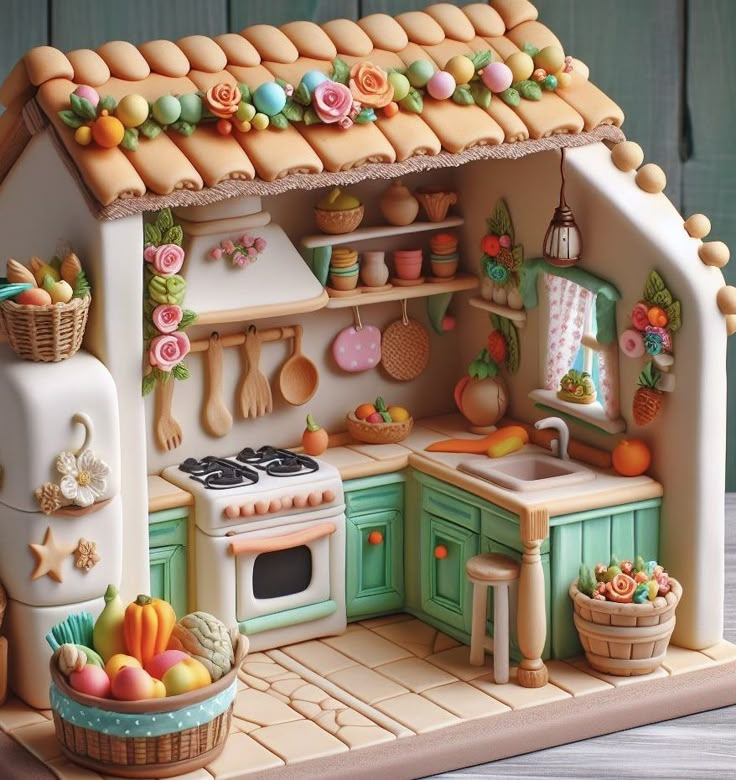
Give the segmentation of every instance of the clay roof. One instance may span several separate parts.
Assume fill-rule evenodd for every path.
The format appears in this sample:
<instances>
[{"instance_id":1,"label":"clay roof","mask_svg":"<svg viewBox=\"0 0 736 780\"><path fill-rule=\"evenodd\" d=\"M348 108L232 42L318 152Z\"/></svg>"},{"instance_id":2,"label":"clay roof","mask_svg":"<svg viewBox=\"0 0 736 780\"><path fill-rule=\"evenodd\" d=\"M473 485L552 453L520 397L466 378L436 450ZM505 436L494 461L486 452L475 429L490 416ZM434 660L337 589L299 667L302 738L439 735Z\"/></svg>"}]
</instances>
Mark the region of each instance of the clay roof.
<instances>
[{"instance_id":1,"label":"clay roof","mask_svg":"<svg viewBox=\"0 0 736 780\"><path fill-rule=\"evenodd\" d=\"M340 18L320 25L302 20L277 27L258 25L217 37L191 36L175 41L152 41L138 46L122 41L111 41L94 50L78 50L66 54L47 45L29 50L0 89L0 102L8 108L0 121L0 178L8 171L22 149L18 127L21 115L34 131L50 123L55 138L98 207L105 207L107 217L163 205L211 202L241 192L270 192L280 188L322 186L332 180L389 176L392 164L401 163L415 170L459 163L456 157L516 156L543 148L541 140L553 145L590 142L589 135L619 139L623 114L619 107L588 80L587 66L576 60L570 87L545 93L539 102L524 100L514 109L495 97L488 109L427 99L421 116L404 112L341 132L322 124L220 136L213 126L201 126L188 138L174 132L141 142L136 152L77 145L72 131L59 120L56 112L68 107L69 94L81 83L117 99L134 92L153 100L164 94L193 92L219 82L243 83L253 88L275 76L296 84L307 69L328 72L336 55L349 64L368 59L385 68L406 66L418 58L428 58L441 68L451 56L489 49L504 59L528 42L538 47L561 44L553 33L537 21L537 11L528 0L492 0L492 4L474 3L460 8L445 2L395 16L374 14L355 22Z\"/></svg>"}]
</instances>

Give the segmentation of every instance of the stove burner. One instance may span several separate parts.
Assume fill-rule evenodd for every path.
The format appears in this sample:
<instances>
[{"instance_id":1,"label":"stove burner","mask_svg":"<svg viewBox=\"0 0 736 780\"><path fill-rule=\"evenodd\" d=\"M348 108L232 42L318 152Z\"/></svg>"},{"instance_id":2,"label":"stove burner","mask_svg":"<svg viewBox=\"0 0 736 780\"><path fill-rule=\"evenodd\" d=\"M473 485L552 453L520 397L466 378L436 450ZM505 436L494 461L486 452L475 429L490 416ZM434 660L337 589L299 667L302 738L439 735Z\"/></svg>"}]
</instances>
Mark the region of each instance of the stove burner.
<instances>
[{"instance_id":1,"label":"stove burner","mask_svg":"<svg viewBox=\"0 0 736 780\"><path fill-rule=\"evenodd\" d=\"M287 450L265 446L255 450L247 446L236 455L237 460L262 471L273 477L288 477L312 473L318 471L319 467L318 463L310 457L298 454Z\"/></svg>"},{"instance_id":2,"label":"stove burner","mask_svg":"<svg viewBox=\"0 0 736 780\"><path fill-rule=\"evenodd\" d=\"M208 456L200 460L193 458L186 459L179 467L181 471L190 474L190 478L201 483L208 489L219 490L248 485L257 483L259 479L258 473L243 465L227 460L211 456Z\"/></svg>"}]
</instances>

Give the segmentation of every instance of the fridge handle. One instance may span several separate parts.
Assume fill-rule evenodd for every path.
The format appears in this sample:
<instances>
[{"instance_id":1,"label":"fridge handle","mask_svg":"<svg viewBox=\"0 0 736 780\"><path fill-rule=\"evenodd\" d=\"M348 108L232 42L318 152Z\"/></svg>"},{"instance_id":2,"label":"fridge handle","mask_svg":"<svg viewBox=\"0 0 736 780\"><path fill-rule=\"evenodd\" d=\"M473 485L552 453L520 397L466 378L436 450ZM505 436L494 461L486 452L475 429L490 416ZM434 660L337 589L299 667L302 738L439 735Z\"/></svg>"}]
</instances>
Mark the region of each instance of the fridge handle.
<instances>
[{"instance_id":1,"label":"fridge handle","mask_svg":"<svg viewBox=\"0 0 736 780\"><path fill-rule=\"evenodd\" d=\"M86 450L90 448L94 432L94 426L89 416L83 413L77 413L70 419L73 424L79 424L83 426L85 430L85 437L83 443L80 448L74 451L75 456L78 456Z\"/></svg>"}]
</instances>

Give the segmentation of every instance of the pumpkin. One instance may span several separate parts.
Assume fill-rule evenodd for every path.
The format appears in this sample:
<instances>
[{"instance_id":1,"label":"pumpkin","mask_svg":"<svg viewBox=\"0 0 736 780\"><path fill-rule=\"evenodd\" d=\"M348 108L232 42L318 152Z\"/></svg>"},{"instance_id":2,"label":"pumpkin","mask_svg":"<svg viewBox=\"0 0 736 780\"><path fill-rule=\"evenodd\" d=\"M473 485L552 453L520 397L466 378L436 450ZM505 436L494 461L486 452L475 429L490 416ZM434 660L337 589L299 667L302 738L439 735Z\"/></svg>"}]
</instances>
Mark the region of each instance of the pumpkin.
<instances>
[{"instance_id":1,"label":"pumpkin","mask_svg":"<svg viewBox=\"0 0 736 780\"><path fill-rule=\"evenodd\" d=\"M226 625L210 614L202 611L196 611L185 616L174 625L169 642L168 648L184 651L202 663L208 670L213 682L219 679L233 668L234 659L233 639Z\"/></svg>"},{"instance_id":2,"label":"pumpkin","mask_svg":"<svg viewBox=\"0 0 736 780\"><path fill-rule=\"evenodd\" d=\"M176 622L176 615L172 606L166 601L146 595L140 595L126 608L123 626L125 644L128 654L134 657L144 665L154 656L162 652L166 649L174 626Z\"/></svg>"}]
</instances>

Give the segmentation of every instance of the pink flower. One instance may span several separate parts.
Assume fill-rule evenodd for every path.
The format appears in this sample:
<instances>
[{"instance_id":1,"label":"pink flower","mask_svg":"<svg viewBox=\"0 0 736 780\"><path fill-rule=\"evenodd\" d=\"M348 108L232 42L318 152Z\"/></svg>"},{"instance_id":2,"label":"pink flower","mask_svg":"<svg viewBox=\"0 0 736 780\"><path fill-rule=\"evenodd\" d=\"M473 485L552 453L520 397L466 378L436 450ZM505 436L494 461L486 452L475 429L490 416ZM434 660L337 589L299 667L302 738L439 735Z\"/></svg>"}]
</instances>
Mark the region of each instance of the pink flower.
<instances>
[{"instance_id":1,"label":"pink flower","mask_svg":"<svg viewBox=\"0 0 736 780\"><path fill-rule=\"evenodd\" d=\"M346 130L353 126L354 122L348 115L339 119L338 124L341 129Z\"/></svg>"},{"instance_id":2,"label":"pink flower","mask_svg":"<svg viewBox=\"0 0 736 780\"><path fill-rule=\"evenodd\" d=\"M645 352L644 340L640 331L632 329L628 329L622 333L619 339L619 345L622 351L627 357L634 358L641 357Z\"/></svg>"},{"instance_id":3,"label":"pink flower","mask_svg":"<svg viewBox=\"0 0 736 780\"><path fill-rule=\"evenodd\" d=\"M246 234L242 237L241 241L244 247L248 248L253 246L254 244L254 238L251 236Z\"/></svg>"},{"instance_id":4,"label":"pink flower","mask_svg":"<svg viewBox=\"0 0 736 780\"><path fill-rule=\"evenodd\" d=\"M665 596L671 589L671 584L669 578L668 572L662 572L658 574L655 574L654 578L659 586L658 595L661 596Z\"/></svg>"},{"instance_id":5,"label":"pink flower","mask_svg":"<svg viewBox=\"0 0 736 780\"><path fill-rule=\"evenodd\" d=\"M267 243L265 239L261 237L257 237L254 242L254 245L258 253L260 253L264 251L267 245Z\"/></svg>"},{"instance_id":6,"label":"pink flower","mask_svg":"<svg viewBox=\"0 0 736 780\"><path fill-rule=\"evenodd\" d=\"M152 245L149 245L145 247L143 255L145 261L149 263L153 263L156 251L156 247Z\"/></svg>"},{"instance_id":7,"label":"pink flower","mask_svg":"<svg viewBox=\"0 0 736 780\"><path fill-rule=\"evenodd\" d=\"M512 244L510 236L507 234L503 234L499 239L499 243L501 247L506 248L510 248Z\"/></svg>"},{"instance_id":8,"label":"pink flower","mask_svg":"<svg viewBox=\"0 0 736 780\"><path fill-rule=\"evenodd\" d=\"M255 257L258 253L255 247L252 246L247 248L247 256L250 257Z\"/></svg>"},{"instance_id":9,"label":"pink flower","mask_svg":"<svg viewBox=\"0 0 736 780\"><path fill-rule=\"evenodd\" d=\"M289 84L288 84L284 87L284 91L287 97L291 97L294 93L294 89L293 85Z\"/></svg>"},{"instance_id":10,"label":"pink flower","mask_svg":"<svg viewBox=\"0 0 736 780\"><path fill-rule=\"evenodd\" d=\"M351 119L355 120L362 110L361 105L358 101L354 101L350 110L349 115Z\"/></svg>"},{"instance_id":11,"label":"pink flower","mask_svg":"<svg viewBox=\"0 0 736 780\"><path fill-rule=\"evenodd\" d=\"M210 259L215 260L220 260L223 254L222 249L217 246L210 251L209 255Z\"/></svg>"},{"instance_id":12,"label":"pink flower","mask_svg":"<svg viewBox=\"0 0 736 780\"><path fill-rule=\"evenodd\" d=\"M348 86L327 79L316 86L313 93L313 108L322 122L327 124L336 123L348 117L353 103L353 98Z\"/></svg>"},{"instance_id":13,"label":"pink flower","mask_svg":"<svg viewBox=\"0 0 736 780\"><path fill-rule=\"evenodd\" d=\"M235 247L232 241L228 240L224 240L221 242L221 246L225 253L231 254L235 251Z\"/></svg>"},{"instance_id":14,"label":"pink flower","mask_svg":"<svg viewBox=\"0 0 736 780\"><path fill-rule=\"evenodd\" d=\"M165 244L156 248L153 260L153 266L157 274L161 276L171 276L177 274L183 265L185 254L183 249L175 244Z\"/></svg>"},{"instance_id":15,"label":"pink flower","mask_svg":"<svg viewBox=\"0 0 736 780\"><path fill-rule=\"evenodd\" d=\"M648 314L648 306L644 303L641 302L636 304L632 312L631 319L633 325L637 330L642 331L649 325Z\"/></svg>"},{"instance_id":16,"label":"pink flower","mask_svg":"<svg viewBox=\"0 0 736 780\"><path fill-rule=\"evenodd\" d=\"M159 305L154 310L152 314L152 320L154 325L159 332L163 334L170 334L176 331L182 319L183 315L182 309L176 305Z\"/></svg>"},{"instance_id":17,"label":"pink flower","mask_svg":"<svg viewBox=\"0 0 736 780\"><path fill-rule=\"evenodd\" d=\"M182 360L190 352L190 343L188 338L185 333L178 331L171 334L162 335L154 338L151 343L149 351L149 361L152 366L158 368L163 371L169 371Z\"/></svg>"},{"instance_id":18,"label":"pink flower","mask_svg":"<svg viewBox=\"0 0 736 780\"><path fill-rule=\"evenodd\" d=\"M243 255L240 251L236 251L233 256L232 261L234 265L242 266L245 259L245 255Z\"/></svg>"}]
</instances>

